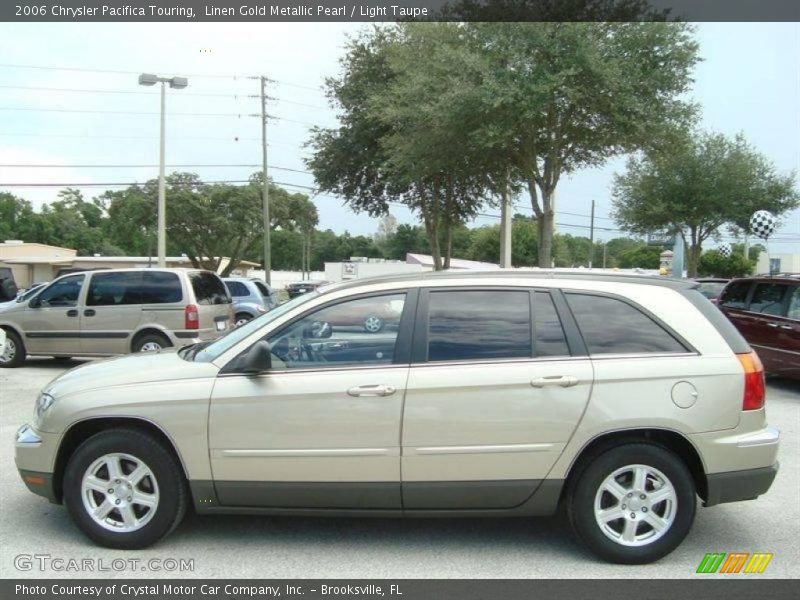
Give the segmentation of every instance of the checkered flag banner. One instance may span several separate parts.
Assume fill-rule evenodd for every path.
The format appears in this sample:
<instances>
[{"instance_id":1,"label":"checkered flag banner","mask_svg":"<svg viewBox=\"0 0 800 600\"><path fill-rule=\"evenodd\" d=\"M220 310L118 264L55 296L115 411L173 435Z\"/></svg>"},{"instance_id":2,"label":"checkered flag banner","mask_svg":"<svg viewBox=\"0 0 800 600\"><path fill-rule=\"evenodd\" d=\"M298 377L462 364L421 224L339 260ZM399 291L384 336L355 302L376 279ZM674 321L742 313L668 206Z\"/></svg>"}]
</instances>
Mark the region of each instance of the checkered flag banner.
<instances>
[{"instance_id":1,"label":"checkered flag banner","mask_svg":"<svg viewBox=\"0 0 800 600\"><path fill-rule=\"evenodd\" d=\"M776 217L771 213L765 210L759 210L753 214L750 220L750 229L753 234L760 238L767 240L776 227L777 221Z\"/></svg>"},{"instance_id":2,"label":"checkered flag banner","mask_svg":"<svg viewBox=\"0 0 800 600\"><path fill-rule=\"evenodd\" d=\"M732 254L732 249L731 245L727 243L722 243L717 249L719 254L724 258L729 258Z\"/></svg>"}]
</instances>

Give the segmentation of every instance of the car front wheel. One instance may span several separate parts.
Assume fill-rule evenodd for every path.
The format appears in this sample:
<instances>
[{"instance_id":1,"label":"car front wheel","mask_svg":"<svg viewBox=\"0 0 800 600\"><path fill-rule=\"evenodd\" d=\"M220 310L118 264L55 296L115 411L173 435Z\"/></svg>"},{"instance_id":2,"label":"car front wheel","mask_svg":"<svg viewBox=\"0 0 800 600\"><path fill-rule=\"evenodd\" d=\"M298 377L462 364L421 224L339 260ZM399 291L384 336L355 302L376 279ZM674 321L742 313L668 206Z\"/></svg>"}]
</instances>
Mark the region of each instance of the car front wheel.
<instances>
[{"instance_id":1,"label":"car front wheel","mask_svg":"<svg viewBox=\"0 0 800 600\"><path fill-rule=\"evenodd\" d=\"M567 515L578 537L599 557L615 563L638 564L653 562L672 552L684 539L691 527L696 511L695 485L690 472L682 460L669 450L655 445L642 443L617 446L599 455L581 469L570 483L567 499Z\"/></svg>"},{"instance_id":2,"label":"car front wheel","mask_svg":"<svg viewBox=\"0 0 800 600\"><path fill-rule=\"evenodd\" d=\"M19 366L25 361L26 355L26 350L21 340L17 334L12 331L6 331L6 338L5 343L0 354L0 368L14 368Z\"/></svg>"},{"instance_id":3,"label":"car front wheel","mask_svg":"<svg viewBox=\"0 0 800 600\"><path fill-rule=\"evenodd\" d=\"M78 448L68 462L63 481L64 501L73 520L88 538L103 546L120 549L137 549L146 547L156 542L175 528L181 521L186 511L188 496L182 470L177 460L165 445L151 434L134 429L106 430L91 437Z\"/></svg>"}]
</instances>

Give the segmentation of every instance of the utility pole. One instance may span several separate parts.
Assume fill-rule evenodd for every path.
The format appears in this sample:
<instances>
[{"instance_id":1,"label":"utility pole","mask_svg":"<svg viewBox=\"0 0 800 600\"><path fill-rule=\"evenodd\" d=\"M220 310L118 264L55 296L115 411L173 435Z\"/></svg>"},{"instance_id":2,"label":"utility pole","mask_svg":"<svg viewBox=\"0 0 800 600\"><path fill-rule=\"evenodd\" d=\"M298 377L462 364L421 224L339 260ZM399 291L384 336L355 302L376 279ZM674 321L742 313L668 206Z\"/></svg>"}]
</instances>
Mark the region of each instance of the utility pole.
<instances>
[{"instance_id":1,"label":"utility pole","mask_svg":"<svg viewBox=\"0 0 800 600\"><path fill-rule=\"evenodd\" d=\"M607 266L607 243L606 241L603 245L603 268L605 269Z\"/></svg>"},{"instance_id":2,"label":"utility pole","mask_svg":"<svg viewBox=\"0 0 800 600\"><path fill-rule=\"evenodd\" d=\"M500 252L500 268L508 268L512 267L511 260L512 237L511 208L510 204L511 202L509 184L509 175L507 175L502 196L500 241L501 245Z\"/></svg>"},{"instance_id":3,"label":"utility pole","mask_svg":"<svg viewBox=\"0 0 800 600\"><path fill-rule=\"evenodd\" d=\"M594 238L594 232L595 210L595 199L592 200L591 209L590 236L590 242L589 259L588 266L591 270L593 266Z\"/></svg>"},{"instance_id":4,"label":"utility pole","mask_svg":"<svg viewBox=\"0 0 800 600\"><path fill-rule=\"evenodd\" d=\"M263 74L260 78L261 88L261 110L262 132L262 155L263 189L262 193L263 199L263 251L265 278L265 282L271 286L271 256L270 233L269 198L269 184L267 162L268 155L267 136L266 87L267 79Z\"/></svg>"}]
</instances>

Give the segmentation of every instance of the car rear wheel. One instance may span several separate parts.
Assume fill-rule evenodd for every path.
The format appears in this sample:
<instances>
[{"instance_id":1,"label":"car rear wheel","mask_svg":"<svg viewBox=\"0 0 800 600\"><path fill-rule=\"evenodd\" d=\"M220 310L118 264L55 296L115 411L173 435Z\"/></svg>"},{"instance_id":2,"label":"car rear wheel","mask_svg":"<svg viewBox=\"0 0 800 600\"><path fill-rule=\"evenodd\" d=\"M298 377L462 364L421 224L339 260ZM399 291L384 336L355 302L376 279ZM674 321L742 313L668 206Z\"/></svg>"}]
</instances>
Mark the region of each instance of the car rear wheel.
<instances>
[{"instance_id":1,"label":"car rear wheel","mask_svg":"<svg viewBox=\"0 0 800 600\"><path fill-rule=\"evenodd\" d=\"M234 327L238 327L248 322L254 318L250 315L245 313L239 313L235 315Z\"/></svg>"},{"instance_id":2,"label":"car rear wheel","mask_svg":"<svg viewBox=\"0 0 800 600\"><path fill-rule=\"evenodd\" d=\"M116 429L95 434L80 446L71 457L65 470L63 484L65 504L72 518L85 535L98 544L116 549L138 549L151 545L177 527L186 512L188 497L182 470L173 454L153 435L134 429Z\"/></svg>"},{"instance_id":3,"label":"car rear wheel","mask_svg":"<svg viewBox=\"0 0 800 600\"><path fill-rule=\"evenodd\" d=\"M147 334L137 337L134 341L132 347L132 352L156 352L165 348L170 347L170 343L164 336L157 334Z\"/></svg>"},{"instance_id":4,"label":"car rear wheel","mask_svg":"<svg viewBox=\"0 0 800 600\"><path fill-rule=\"evenodd\" d=\"M19 336L13 331L6 330L6 339L3 351L0 355L0 368L14 368L19 366L25 361L26 355L26 350Z\"/></svg>"},{"instance_id":5,"label":"car rear wheel","mask_svg":"<svg viewBox=\"0 0 800 600\"><path fill-rule=\"evenodd\" d=\"M370 315L365 317L363 321L363 326L366 332L371 333L378 333L383 329L384 325L384 321L379 317L375 315Z\"/></svg>"},{"instance_id":6,"label":"car rear wheel","mask_svg":"<svg viewBox=\"0 0 800 600\"><path fill-rule=\"evenodd\" d=\"M696 510L695 485L689 469L675 454L659 446L644 443L621 445L604 452L585 465L570 484L567 499L567 515L578 537L598 556L611 562L630 564L643 564L655 561L670 553L680 544L690 530Z\"/></svg>"}]
</instances>

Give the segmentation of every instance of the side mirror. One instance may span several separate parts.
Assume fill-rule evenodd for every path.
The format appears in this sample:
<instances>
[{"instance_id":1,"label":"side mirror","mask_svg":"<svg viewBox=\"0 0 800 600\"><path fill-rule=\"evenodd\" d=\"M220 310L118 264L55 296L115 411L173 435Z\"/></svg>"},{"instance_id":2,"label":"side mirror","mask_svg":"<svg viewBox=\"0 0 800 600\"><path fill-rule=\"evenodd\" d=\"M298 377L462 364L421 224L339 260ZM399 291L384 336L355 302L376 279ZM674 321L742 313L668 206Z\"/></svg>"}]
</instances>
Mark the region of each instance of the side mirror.
<instances>
[{"instance_id":1,"label":"side mirror","mask_svg":"<svg viewBox=\"0 0 800 600\"><path fill-rule=\"evenodd\" d=\"M255 374L261 373L270 370L272 366L271 353L271 348L268 342L264 341L260 341L253 345L245 356L242 366L242 370L246 373Z\"/></svg>"},{"instance_id":2,"label":"side mirror","mask_svg":"<svg viewBox=\"0 0 800 600\"><path fill-rule=\"evenodd\" d=\"M27 305L31 308L37 308L41 307L41 301L37 294L37 296L30 300L29 304Z\"/></svg>"},{"instance_id":3,"label":"side mirror","mask_svg":"<svg viewBox=\"0 0 800 600\"><path fill-rule=\"evenodd\" d=\"M332 328L329 322L321 321L314 321L303 328L303 338L320 339L324 339L332 337Z\"/></svg>"}]
</instances>

